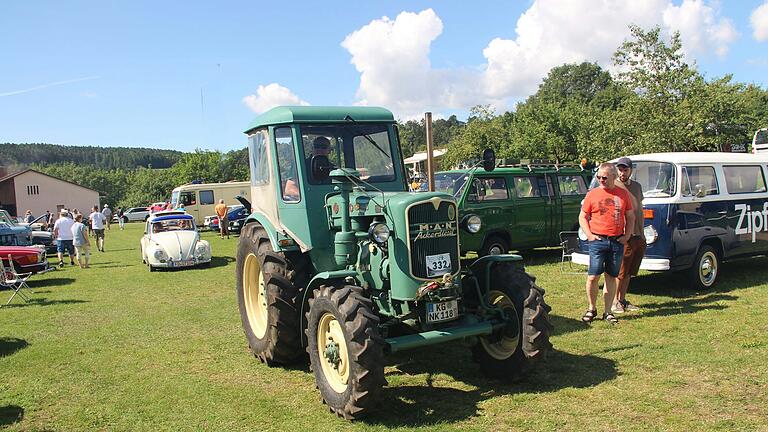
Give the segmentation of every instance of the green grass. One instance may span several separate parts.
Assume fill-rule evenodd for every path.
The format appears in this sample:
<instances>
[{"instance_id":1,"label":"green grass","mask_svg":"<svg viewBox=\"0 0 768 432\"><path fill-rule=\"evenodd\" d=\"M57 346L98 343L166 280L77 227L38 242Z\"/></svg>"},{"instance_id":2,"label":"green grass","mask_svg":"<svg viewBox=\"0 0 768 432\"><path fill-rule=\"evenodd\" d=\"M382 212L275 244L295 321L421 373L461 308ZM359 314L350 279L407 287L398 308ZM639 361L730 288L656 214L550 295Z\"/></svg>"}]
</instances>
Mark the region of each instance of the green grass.
<instances>
[{"instance_id":1,"label":"green grass","mask_svg":"<svg viewBox=\"0 0 768 432\"><path fill-rule=\"evenodd\" d=\"M321 403L308 367L268 368L249 355L241 327L234 290L234 255L237 239L222 240L210 233L203 234L211 242L215 257L212 268L151 273L142 265L138 247L142 225L129 223L125 232L113 229L107 233L106 253L95 253L91 270L68 268L32 278L34 303L0 308L0 424L12 430L385 430L389 429L468 430L768 430L768 259L758 258L724 265L720 284L713 290L697 293L683 289L684 280L664 275L644 275L633 282L629 298L644 309L639 313L622 315L618 327L598 321L587 327L578 320L585 307L583 276L560 274L558 251L536 251L528 259L528 269L546 290L556 330L552 339L555 349L546 362L523 382L509 386L484 378L462 344L443 345L389 356L386 373L389 384L384 390L379 409L365 421L347 422L334 417ZM0 299L4 304L11 292L0 291Z\"/></svg>"}]
</instances>

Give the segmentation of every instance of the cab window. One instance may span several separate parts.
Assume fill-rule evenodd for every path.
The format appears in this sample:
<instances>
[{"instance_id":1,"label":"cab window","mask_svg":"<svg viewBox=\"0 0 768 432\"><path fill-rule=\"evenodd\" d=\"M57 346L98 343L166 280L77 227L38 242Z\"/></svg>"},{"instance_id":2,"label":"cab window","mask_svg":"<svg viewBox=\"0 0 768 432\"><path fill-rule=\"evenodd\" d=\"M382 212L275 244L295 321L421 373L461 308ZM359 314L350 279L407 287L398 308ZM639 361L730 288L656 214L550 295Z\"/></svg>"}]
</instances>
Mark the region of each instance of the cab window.
<instances>
[{"instance_id":1,"label":"cab window","mask_svg":"<svg viewBox=\"0 0 768 432\"><path fill-rule=\"evenodd\" d=\"M586 185L583 177L579 175L559 175L558 178L559 191L561 196L583 195L587 193Z\"/></svg>"},{"instance_id":2,"label":"cab window","mask_svg":"<svg viewBox=\"0 0 768 432\"><path fill-rule=\"evenodd\" d=\"M292 132L291 128L287 127L275 128L275 138L277 149L277 159L281 196L284 202L300 202L301 196L297 174L296 162Z\"/></svg>"},{"instance_id":3,"label":"cab window","mask_svg":"<svg viewBox=\"0 0 768 432\"><path fill-rule=\"evenodd\" d=\"M715 195L719 194L719 189L715 172L714 167L710 166L683 166L682 192L683 196L693 196L691 195L704 196Z\"/></svg>"},{"instance_id":4,"label":"cab window","mask_svg":"<svg viewBox=\"0 0 768 432\"><path fill-rule=\"evenodd\" d=\"M509 198L509 194L507 188L506 179L502 177L493 177L491 178L478 178L473 181L469 194L469 199L472 201L484 201L505 200Z\"/></svg>"},{"instance_id":5,"label":"cab window","mask_svg":"<svg viewBox=\"0 0 768 432\"><path fill-rule=\"evenodd\" d=\"M184 205L184 206L195 205L197 204L196 195L197 194L193 191L190 191L186 192L182 192L180 195L180 203Z\"/></svg>"},{"instance_id":6,"label":"cab window","mask_svg":"<svg viewBox=\"0 0 768 432\"><path fill-rule=\"evenodd\" d=\"M514 186L517 197L521 198L534 197L540 197L540 189L535 177L514 177ZM544 189L546 192L546 184L544 184Z\"/></svg>"},{"instance_id":7,"label":"cab window","mask_svg":"<svg viewBox=\"0 0 768 432\"><path fill-rule=\"evenodd\" d=\"M249 136L249 156L251 167L251 181L253 185L265 185L269 184L269 161L267 148L268 136L266 129L261 129Z\"/></svg>"},{"instance_id":8,"label":"cab window","mask_svg":"<svg viewBox=\"0 0 768 432\"><path fill-rule=\"evenodd\" d=\"M726 187L729 193L734 194L764 192L766 191L765 181L760 166L723 166L723 170L725 175Z\"/></svg>"}]
</instances>

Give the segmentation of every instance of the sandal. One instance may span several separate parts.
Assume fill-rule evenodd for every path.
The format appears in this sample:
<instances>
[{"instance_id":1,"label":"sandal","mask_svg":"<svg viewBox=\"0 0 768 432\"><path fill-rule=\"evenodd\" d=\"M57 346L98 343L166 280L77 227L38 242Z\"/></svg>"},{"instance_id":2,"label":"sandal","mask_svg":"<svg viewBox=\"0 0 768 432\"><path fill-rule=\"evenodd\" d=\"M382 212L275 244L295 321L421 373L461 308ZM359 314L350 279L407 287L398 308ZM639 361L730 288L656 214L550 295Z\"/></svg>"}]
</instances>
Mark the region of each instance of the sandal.
<instances>
[{"instance_id":1,"label":"sandal","mask_svg":"<svg viewBox=\"0 0 768 432\"><path fill-rule=\"evenodd\" d=\"M614 313L604 313L602 317L603 320L615 325L616 323L617 325L619 321L618 320L613 314Z\"/></svg>"},{"instance_id":2,"label":"sandal","mask_svg":"<svg viewBox=\"0 0 768 432\"><path fill-rule=\"evenodd\" d=\"M596 318L597 314L597 310L587 310L583 315L581 319L583 321L581 322L590 323Z\"/></svg>"}]
</instances>

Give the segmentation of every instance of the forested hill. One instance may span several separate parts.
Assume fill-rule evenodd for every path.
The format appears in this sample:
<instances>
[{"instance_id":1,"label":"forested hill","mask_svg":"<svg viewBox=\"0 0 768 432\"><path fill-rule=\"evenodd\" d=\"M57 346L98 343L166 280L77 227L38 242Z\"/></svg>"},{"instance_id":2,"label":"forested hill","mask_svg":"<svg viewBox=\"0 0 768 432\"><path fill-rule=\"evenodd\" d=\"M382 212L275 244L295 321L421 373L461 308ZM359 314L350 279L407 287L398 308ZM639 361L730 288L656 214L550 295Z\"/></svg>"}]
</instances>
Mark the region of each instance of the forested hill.
<instances>
[{"instance_id":1,"label":"forested hill","mask_svg":"<svg viewBox=\"0 0 768 432\"><path fill-rule=\"evenodd\" d=\"M180 160L183 153L179 151L144 148L114 147L68 146L49 144L24 144L0 143L0 165L10 166L15 165L26 166L32 164L48 165L71 162L80 165L90 165L104 169L131 169L139 167L168 168Z\"/></svg>"}]
</instances>

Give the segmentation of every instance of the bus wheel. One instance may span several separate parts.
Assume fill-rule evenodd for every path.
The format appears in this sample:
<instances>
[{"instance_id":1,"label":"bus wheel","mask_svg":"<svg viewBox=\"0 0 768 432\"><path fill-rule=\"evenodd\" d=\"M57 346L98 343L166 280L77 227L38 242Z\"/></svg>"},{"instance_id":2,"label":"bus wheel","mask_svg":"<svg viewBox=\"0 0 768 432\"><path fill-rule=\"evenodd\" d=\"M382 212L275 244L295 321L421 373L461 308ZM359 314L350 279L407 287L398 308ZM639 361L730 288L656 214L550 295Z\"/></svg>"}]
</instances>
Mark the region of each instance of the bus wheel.
<instances>
[{"instance_id":1,"label":"bus wheel","mask_svg":"<svg viewBox=\"0 0 768 432\"><path fill-rule=\"evenodd\" d=\"M714 248L708 245L702 245L696 258L693 265L690 270L689 277L692 289L702 290L711 288L716 282L719 271L719 265L720 263L718 255Z\"/></svg>"},{"instance_id":2,"label":"bus wheel","mask_svg":"<svg viewBox=\"0 0 768 432\"><path fill-rule=\"evenodd\" d=\"M505 240L501 237L495 235L488 238L478 254L480 257L488 255L496 255L505 254L509 252L509 246Z\"/></svg>"}]
</instances>

